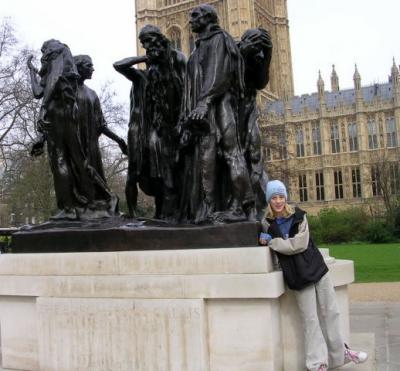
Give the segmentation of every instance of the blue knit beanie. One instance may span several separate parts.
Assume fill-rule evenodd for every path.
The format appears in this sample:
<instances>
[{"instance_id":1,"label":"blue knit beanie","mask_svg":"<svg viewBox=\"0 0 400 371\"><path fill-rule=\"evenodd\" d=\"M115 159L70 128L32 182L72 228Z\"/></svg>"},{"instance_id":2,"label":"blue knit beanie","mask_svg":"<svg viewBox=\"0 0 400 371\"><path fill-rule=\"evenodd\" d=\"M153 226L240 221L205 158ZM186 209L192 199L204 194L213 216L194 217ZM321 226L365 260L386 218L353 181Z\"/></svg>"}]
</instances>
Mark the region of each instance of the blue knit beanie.
<instances>
[{"instance_id":1,"label":"blue knit beanie","mask_svg":"<svg viewBox=\"0 0 400 371\"><path fill-rule=\"evenodd\" d=\"M266 198L267 202L269 202L273 196L278 195L284 196L286 200L287 198L287 191L285 186L281 181L277 180L272 180L267 183L266 190Z\"/></svg>"}]
</instances>

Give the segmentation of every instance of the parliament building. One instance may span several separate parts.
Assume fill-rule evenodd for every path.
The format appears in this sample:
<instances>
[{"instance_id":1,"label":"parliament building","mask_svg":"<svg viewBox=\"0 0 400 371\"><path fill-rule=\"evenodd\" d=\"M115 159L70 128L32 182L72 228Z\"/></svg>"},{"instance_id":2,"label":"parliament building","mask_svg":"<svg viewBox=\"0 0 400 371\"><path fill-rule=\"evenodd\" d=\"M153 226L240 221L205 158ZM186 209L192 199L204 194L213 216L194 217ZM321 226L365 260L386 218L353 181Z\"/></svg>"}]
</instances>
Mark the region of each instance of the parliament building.
<instances>
[{"instance_id":1,"label":"parliament building","mask_svg":"<svg viewBox=\"0 0 400 371\"><path fill-rule=\"evenodd\" d=\"M331 87L329 91L325 90L325 84L320 74L317 83L317 92L288 98L267 104L261 122L266 144L264 150L266 166L270 174L283 178L288 184L291 199L300 203L304 209L316 214L322 207L333 207L364 206L377 211L383 206L383 196L400 195L400 148L399 144L400 118L400 83L398 68L394 61L387 83L361 86L361 76L356 66L353 78L354 88L341 90L339 86L339 79L334 68L331 75Z\"/></svg>"},{"instance_id":2,"label":"parliament building","mask_svg":"<svg viewBox=\"0 0 400 371\"><path fill-rule=\"evenodd\" d=\"M286 0L214 0L209 2L217 9L222 27L238 40L246 29L260 26L269 30L274 47L270 71L270 81L265 91L261 92L259 101L261 114L260 125L263 134L265 166L270 177L280 178L287 183L291 200L295 201L311 213L316 213L323 207L335 207L364 206L375 210L383 205L382 180L385 184L387 194L400 194L400 149L399 142L400 120L400 90L399 71L394 61L386 83L362 86L360 73L355 66L353 88L341 90L339 86L339 78L334 68L332 69L330 90L325 89L325 83L319 74L315 93L294 97L294 91L287 5ZM164 32L174 45L188 56L194 46L194 37L190 32L189 12L204 1L178 0L136 0L136 26L137 34L145 24L155 24ZM145 53L138 41L138 55Z\"/></svg>"}]
</instances>

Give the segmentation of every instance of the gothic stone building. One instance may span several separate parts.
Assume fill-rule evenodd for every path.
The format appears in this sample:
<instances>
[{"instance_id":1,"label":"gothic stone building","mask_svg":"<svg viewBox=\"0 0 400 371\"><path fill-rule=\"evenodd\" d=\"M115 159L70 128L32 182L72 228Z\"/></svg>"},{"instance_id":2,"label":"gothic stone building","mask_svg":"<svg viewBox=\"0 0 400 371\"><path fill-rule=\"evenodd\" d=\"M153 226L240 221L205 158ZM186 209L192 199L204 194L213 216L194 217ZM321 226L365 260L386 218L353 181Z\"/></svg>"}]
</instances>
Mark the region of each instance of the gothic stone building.
<instances>
[{"instance_id":1,"label":"gothic stone building","mask_svg":"<svg viewBox=\"0 0 400 371\"><path fill-rule=\"evenodd\" d=\"M312 213L316 213L323 207L340 207L363 205L375 209L383 206L383 186L387 195L400 194L400 151L399 142L400 120L400 90L399 71L394 61L388 83L361 86L361 77L356 67L353 79L355 88L340 90L338 77L333 66L331 78L331 91L326 91L320 74L317 84L318 91L310 95L297 96L268 104L264 118L263 131L267 146L264 151L267 169L274 175L285 179L289 185L290 198Z\"/></svg>"},{"instance_id":2,"label":"gothic stone building","mask_svg":"<svg viewBox=\"0 0 400 371\"><path fill-rule=\"evenodd\" d=\"M266 90L262 92L263 101L267 100L272 101L286 96L293 96L293 84L291 54L286 0L212 0L206 2L216 7L221 27L227 30L238 41L246 29L262 26L271 32L272 41L274 46L271 66L270 81ZM167 37L173 42L174 46L183 52L188 56L194 46L194 38L190 31L189 18L190 11L196 6L205 1L181 0L136 0L136 29L137 35L145 24L152 24L158 26ZM138 41L138 56L144 53Z\"/></svg>"}]
</instances>

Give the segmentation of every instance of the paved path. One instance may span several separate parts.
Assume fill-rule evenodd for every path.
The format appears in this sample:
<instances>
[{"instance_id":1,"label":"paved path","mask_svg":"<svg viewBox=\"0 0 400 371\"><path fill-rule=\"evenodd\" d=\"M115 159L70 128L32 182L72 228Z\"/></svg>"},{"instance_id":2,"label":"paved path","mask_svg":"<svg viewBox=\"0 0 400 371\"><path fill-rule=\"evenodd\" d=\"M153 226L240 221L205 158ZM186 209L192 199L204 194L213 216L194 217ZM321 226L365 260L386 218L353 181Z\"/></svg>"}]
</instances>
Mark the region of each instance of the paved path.
<instances>
[{"instance_id":1,"label":"paved path","mask_svg":"<svg viewBox=\"0 0 400 371\"><path fill-rule=\"evenodd\" d=\"M367 283L351 284L349 287L349 294L351 302L372 302L370 301L379 302L400 302L400 282L390 282L388 283ZM399 268L400 270L400 263Z\"/></svg>"},{"instance_id":2,"label":"paved path","mask_svg":"<svg viewBox=\"0 0 400 371\"><path fill-rule=\"evenodd\" d=\"M364 332L374 333L375 337L375 345L376 371L400 371L400 303L388 302L353 302L350 306L350 320L352 333Z\"/></svg>"},{"instance_id":3,"label":"paved path","mask_svg":"<svg viewBox=\"0 0 400 371\"><path fill-rule=\"evenodd\" d=\"M382 283L354 284L350 286L350 325L352 333L374 333L375 337L375 345L376 371L400 371L400 282L393 283Z\"/></svg>"}]
</instances>

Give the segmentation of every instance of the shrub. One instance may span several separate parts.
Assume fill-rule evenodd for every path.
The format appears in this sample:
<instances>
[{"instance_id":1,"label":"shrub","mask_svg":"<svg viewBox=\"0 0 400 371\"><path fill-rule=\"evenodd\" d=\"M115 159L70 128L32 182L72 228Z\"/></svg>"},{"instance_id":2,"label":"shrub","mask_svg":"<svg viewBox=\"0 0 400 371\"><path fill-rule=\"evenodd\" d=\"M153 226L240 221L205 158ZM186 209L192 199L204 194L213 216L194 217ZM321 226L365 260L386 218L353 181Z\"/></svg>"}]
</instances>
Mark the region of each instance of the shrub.
<instances>
[{"instance_id":1,"label":"shrub","mask_svg":"<svg viewBox=\"0 0 400 371\"><path fill-rule=\"evenodd\" d=\"M373 220L368 223L367 228L366 236L366 240L373 243L384 243L393 241L393 228L389 225L383 221L381 221Z\"/></svg>"},{"instance_id":2,"label":"shrub","mask_svg":"<svg viewBox=\"0 0 400 371\"><path fill-rule=\"evenodd\" d=\"M314 241L317 245L322 243L324 242L322 238L322 226L320 220L317 216L309 215L307 215L309 226L310 232Z\"/></svg>"},{"instance_id":3,"label":"shrub","mask_svg":"<svg viewBox=\"0 0 400 371\"><path fill-rule=\"evenodd\" d=\"M400 207L397 207L394 213L394 219L393 232L396 237L400 238Z\"/></svg>"},{"instance_id":4,"label":"shrub","mask_svg":"<svg viewBox=\"0 0 400 371\"><path fill-rule=\"evenodd\" d=\"M369 217L362 208L351 208L344 210L338 210L334 208L327 208L321 210L317 216L308 216L312 236L316 243L338 243L355 241L366 240L365 236L369 219Z\"/></svg>"}]
</instances>

